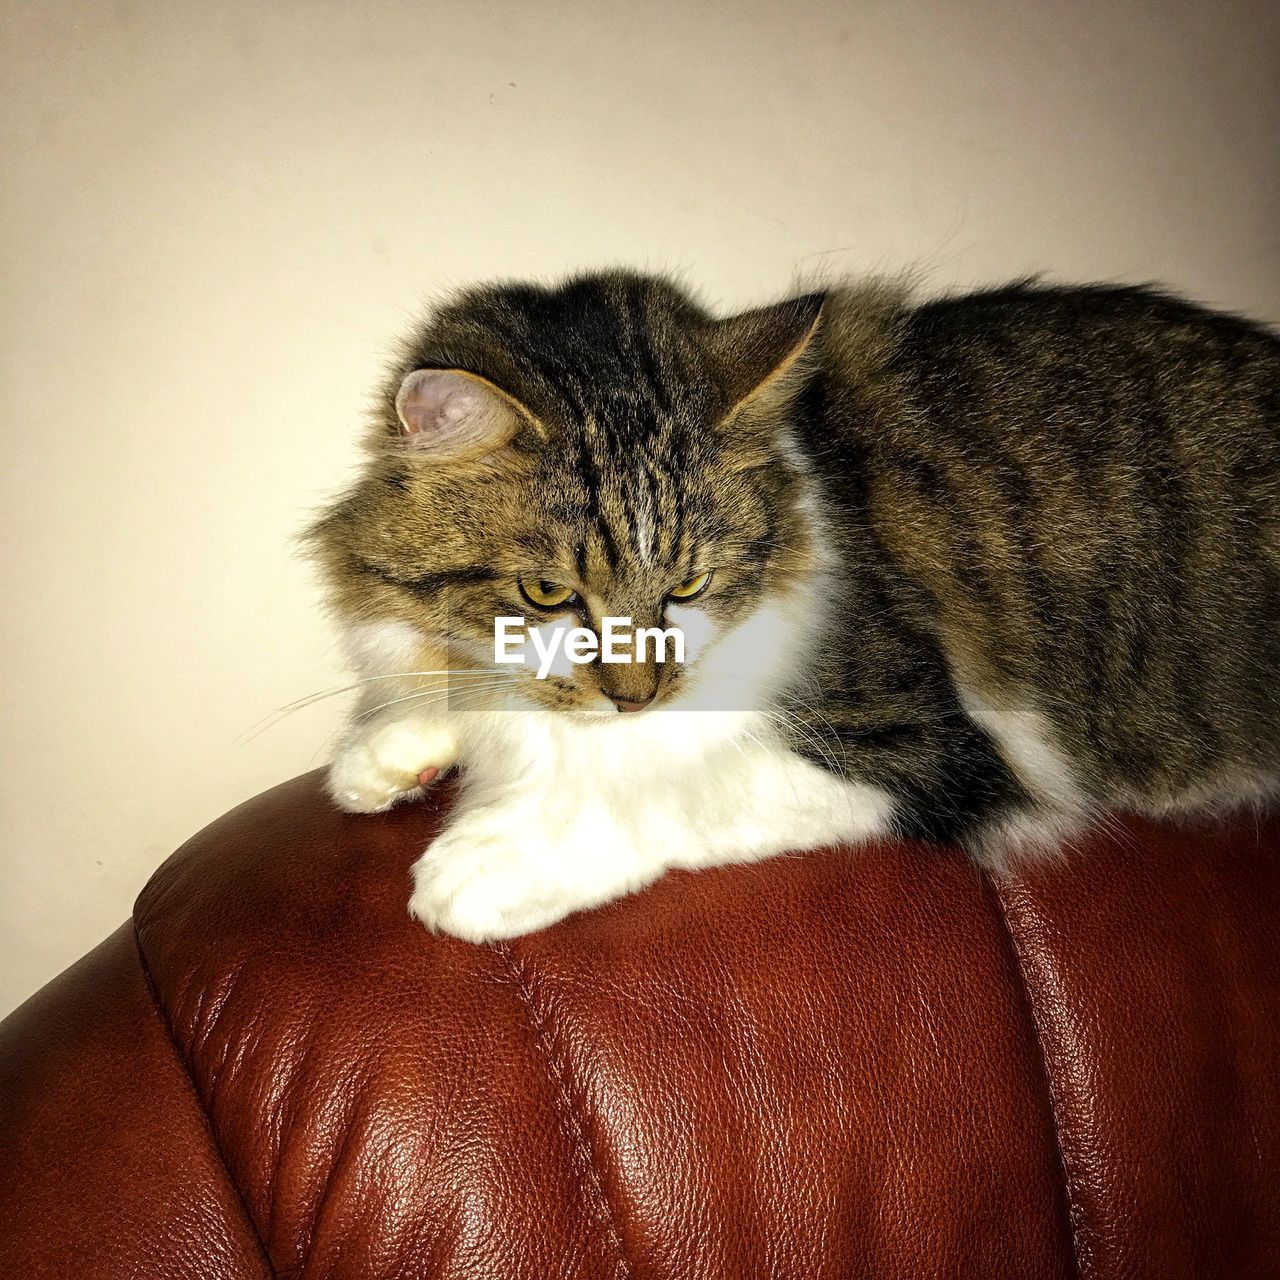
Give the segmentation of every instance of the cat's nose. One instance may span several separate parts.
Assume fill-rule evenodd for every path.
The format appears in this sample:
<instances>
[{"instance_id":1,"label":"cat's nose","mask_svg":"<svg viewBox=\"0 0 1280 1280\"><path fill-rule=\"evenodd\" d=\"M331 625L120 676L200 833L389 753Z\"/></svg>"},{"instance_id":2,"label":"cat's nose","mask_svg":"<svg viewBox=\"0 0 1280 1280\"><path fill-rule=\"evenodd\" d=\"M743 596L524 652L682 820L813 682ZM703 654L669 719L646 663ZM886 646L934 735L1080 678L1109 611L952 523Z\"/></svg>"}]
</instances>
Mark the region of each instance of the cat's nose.
<instances>
[{"instance_id":1,"label":"cat's nose","mask_svg":"<svg viewBox=\"0 0 1280 1280\"><path fill-rule=\"evenodd\" d=\"M642 710L653 701L654 694L649 694L639 699L629 698L608 694L620 712L627 713L634 713Z\"/></svg>"}]
</instances>

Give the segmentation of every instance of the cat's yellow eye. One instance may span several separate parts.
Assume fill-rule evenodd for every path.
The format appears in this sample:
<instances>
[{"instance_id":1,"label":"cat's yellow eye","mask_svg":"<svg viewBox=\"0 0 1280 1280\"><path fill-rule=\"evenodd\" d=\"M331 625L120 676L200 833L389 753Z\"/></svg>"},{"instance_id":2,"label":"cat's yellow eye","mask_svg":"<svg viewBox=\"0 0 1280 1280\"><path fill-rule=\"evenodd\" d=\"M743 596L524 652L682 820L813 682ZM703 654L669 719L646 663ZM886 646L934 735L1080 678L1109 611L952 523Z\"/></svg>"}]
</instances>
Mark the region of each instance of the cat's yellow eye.
<instances>
[{"instance_id":1,"label":"cat's yellow eye","mask_svg":"<svg viewBox=\"0 0 1280 1280\"><path fill-rule=\"evenodd\" d=\"M697 598L706 590L710 583L712 576L711 571L706 571L671 589L668 594L669 599L680 601L687 601Z\"/></svg>"},{"instance_id":2,"label":"cat's yellow eye","mask_svg":"<svg viewBox=\"0 0 1280 1280\"><path fill-rule=\"evenodd\" d=\"M578 597L576 592L555 582L543 579L528 579L518 578L517 583L522 594L527 602L539 608L548 609L556 608L576 602Z\"/></svg>"}]
</instances>

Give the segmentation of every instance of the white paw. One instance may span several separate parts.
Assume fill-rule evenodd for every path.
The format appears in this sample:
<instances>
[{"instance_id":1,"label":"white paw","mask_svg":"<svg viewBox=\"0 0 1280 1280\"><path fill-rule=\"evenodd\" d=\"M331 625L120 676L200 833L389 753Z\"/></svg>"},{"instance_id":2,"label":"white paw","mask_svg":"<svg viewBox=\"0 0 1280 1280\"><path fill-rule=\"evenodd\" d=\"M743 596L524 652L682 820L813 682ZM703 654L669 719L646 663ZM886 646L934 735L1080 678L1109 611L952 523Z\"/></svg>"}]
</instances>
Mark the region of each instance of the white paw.
<instances>
[{"instance_id":1,"label":"white paw","mask_svg":"<svg viewBox=\"0 0 1280 1280\"><path fill-rule=\"evenodd\" d=\"M412 868L414 891L409 902L409 913L429 929L477 942L515 937L553 923L581 904L568 900L564 892L539 871L537 854L499 836L483 835L463 825L442 834Z\"/></svg>"},{"instance_id":2,"label":"white paw","mask_svg":"<svg viewBox=\"0 0 1280 1280\"><path fill-rule=\"evenodd\" d=\"M327 782L328 793L340 809L358 813L380 812L423 790L418 777L424 770L435 767L441 774L455 763L457 748L456 740L444 725L394 722L373 727L370 732L347 743L339 752L330 766Z\"/></svg>"},{"instance_id":3,"label":"white paw","mask_svg":"<svg viewBox=\"0 0 1280 1280\"><path fill-rule=\"evenodd\" d=\"M412 868L414 888L408 912L429 929L476 942L510 938L543 928L571 913L617 897L652 879L659 869L639 878L630 857L611 858L609 846L589 848L572 831L536 831L531 824L481 818L461 819L441 834Z\"/></svg>"}]
</instances>

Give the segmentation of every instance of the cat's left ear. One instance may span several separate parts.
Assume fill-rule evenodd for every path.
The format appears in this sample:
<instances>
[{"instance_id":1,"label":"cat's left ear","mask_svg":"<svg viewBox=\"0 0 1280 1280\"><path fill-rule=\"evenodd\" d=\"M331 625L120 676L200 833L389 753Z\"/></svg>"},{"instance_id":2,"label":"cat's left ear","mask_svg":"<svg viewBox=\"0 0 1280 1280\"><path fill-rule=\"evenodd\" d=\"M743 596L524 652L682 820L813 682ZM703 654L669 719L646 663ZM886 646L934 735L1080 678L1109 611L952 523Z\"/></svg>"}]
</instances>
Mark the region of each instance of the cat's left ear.
<instances>
[{"instance_id":1,"label":"cat's left ear","mask_svg":"<svg viewBox=\"0 0 1280 1280\"><path fill-rule=\"evenodd\" d=\"M470 372L454 369L416 369L404 376L396 396L395 405L404 444L420 455L442 462L464 460L491 453L509 442L524 427L535 423L527 409L495 384Z\"/></svg>"},{"instance_id":2,"label":"cat's left ear","mask_svg":"<svg viewBox=\"0 0 1280 1280\"><path fill-rule=\"evenodd\" d=\"M726 400L727 416L769 414L784 408L805 378L815 337L821 325L825 293L813 293L710 323L706 335L707 350L720 373Z\"/></svg>"}]
</instances>

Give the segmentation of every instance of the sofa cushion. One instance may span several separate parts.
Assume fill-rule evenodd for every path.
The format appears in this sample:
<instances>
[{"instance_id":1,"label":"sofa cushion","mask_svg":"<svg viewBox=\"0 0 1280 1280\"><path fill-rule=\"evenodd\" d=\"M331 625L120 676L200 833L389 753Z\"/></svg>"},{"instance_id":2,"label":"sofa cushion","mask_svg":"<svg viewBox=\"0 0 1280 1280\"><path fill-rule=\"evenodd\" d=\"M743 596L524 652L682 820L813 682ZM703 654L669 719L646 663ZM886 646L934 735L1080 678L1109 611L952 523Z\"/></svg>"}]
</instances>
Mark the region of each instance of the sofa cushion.
<instances>
[{"instance_id":1,"label":"sofa cushion","mask_svg":"<svg viewBox=\"0 0 1280 1280\"><path fill-rule=\"evenodd\" d=\"M202 1160L224 1176L223 1201L241 1213L241 1256L186 1275L274 1275L353 1277L1004 1277L1271 1276L1280 1250L1280 954L1279 820L1180 828L1119 824L1062 861L993 882L953 850L890 842L665 877L645 891L507 944L479 946L427 933L407 916L408 868L448 814L452 788L383 815L349 816L333 810L313 773L241 806L194 838L159 870L136 904L137 937L159 1022L171 1036L208 1139ZM43 1189L31 1172L11 1193L18 1207L80 1196L75 1176ZM120 1229L130 1239L173 1229L135 1213ZM143 1097L157 1063L144 1054L132 1072ZM171 1080L154 1095L159 1112L175 1106ZM78 1069L92 1083L101 1065L87 1057ZM85 1266L67 1275L120 1274Z\"/></svg>"}]
</instances>

